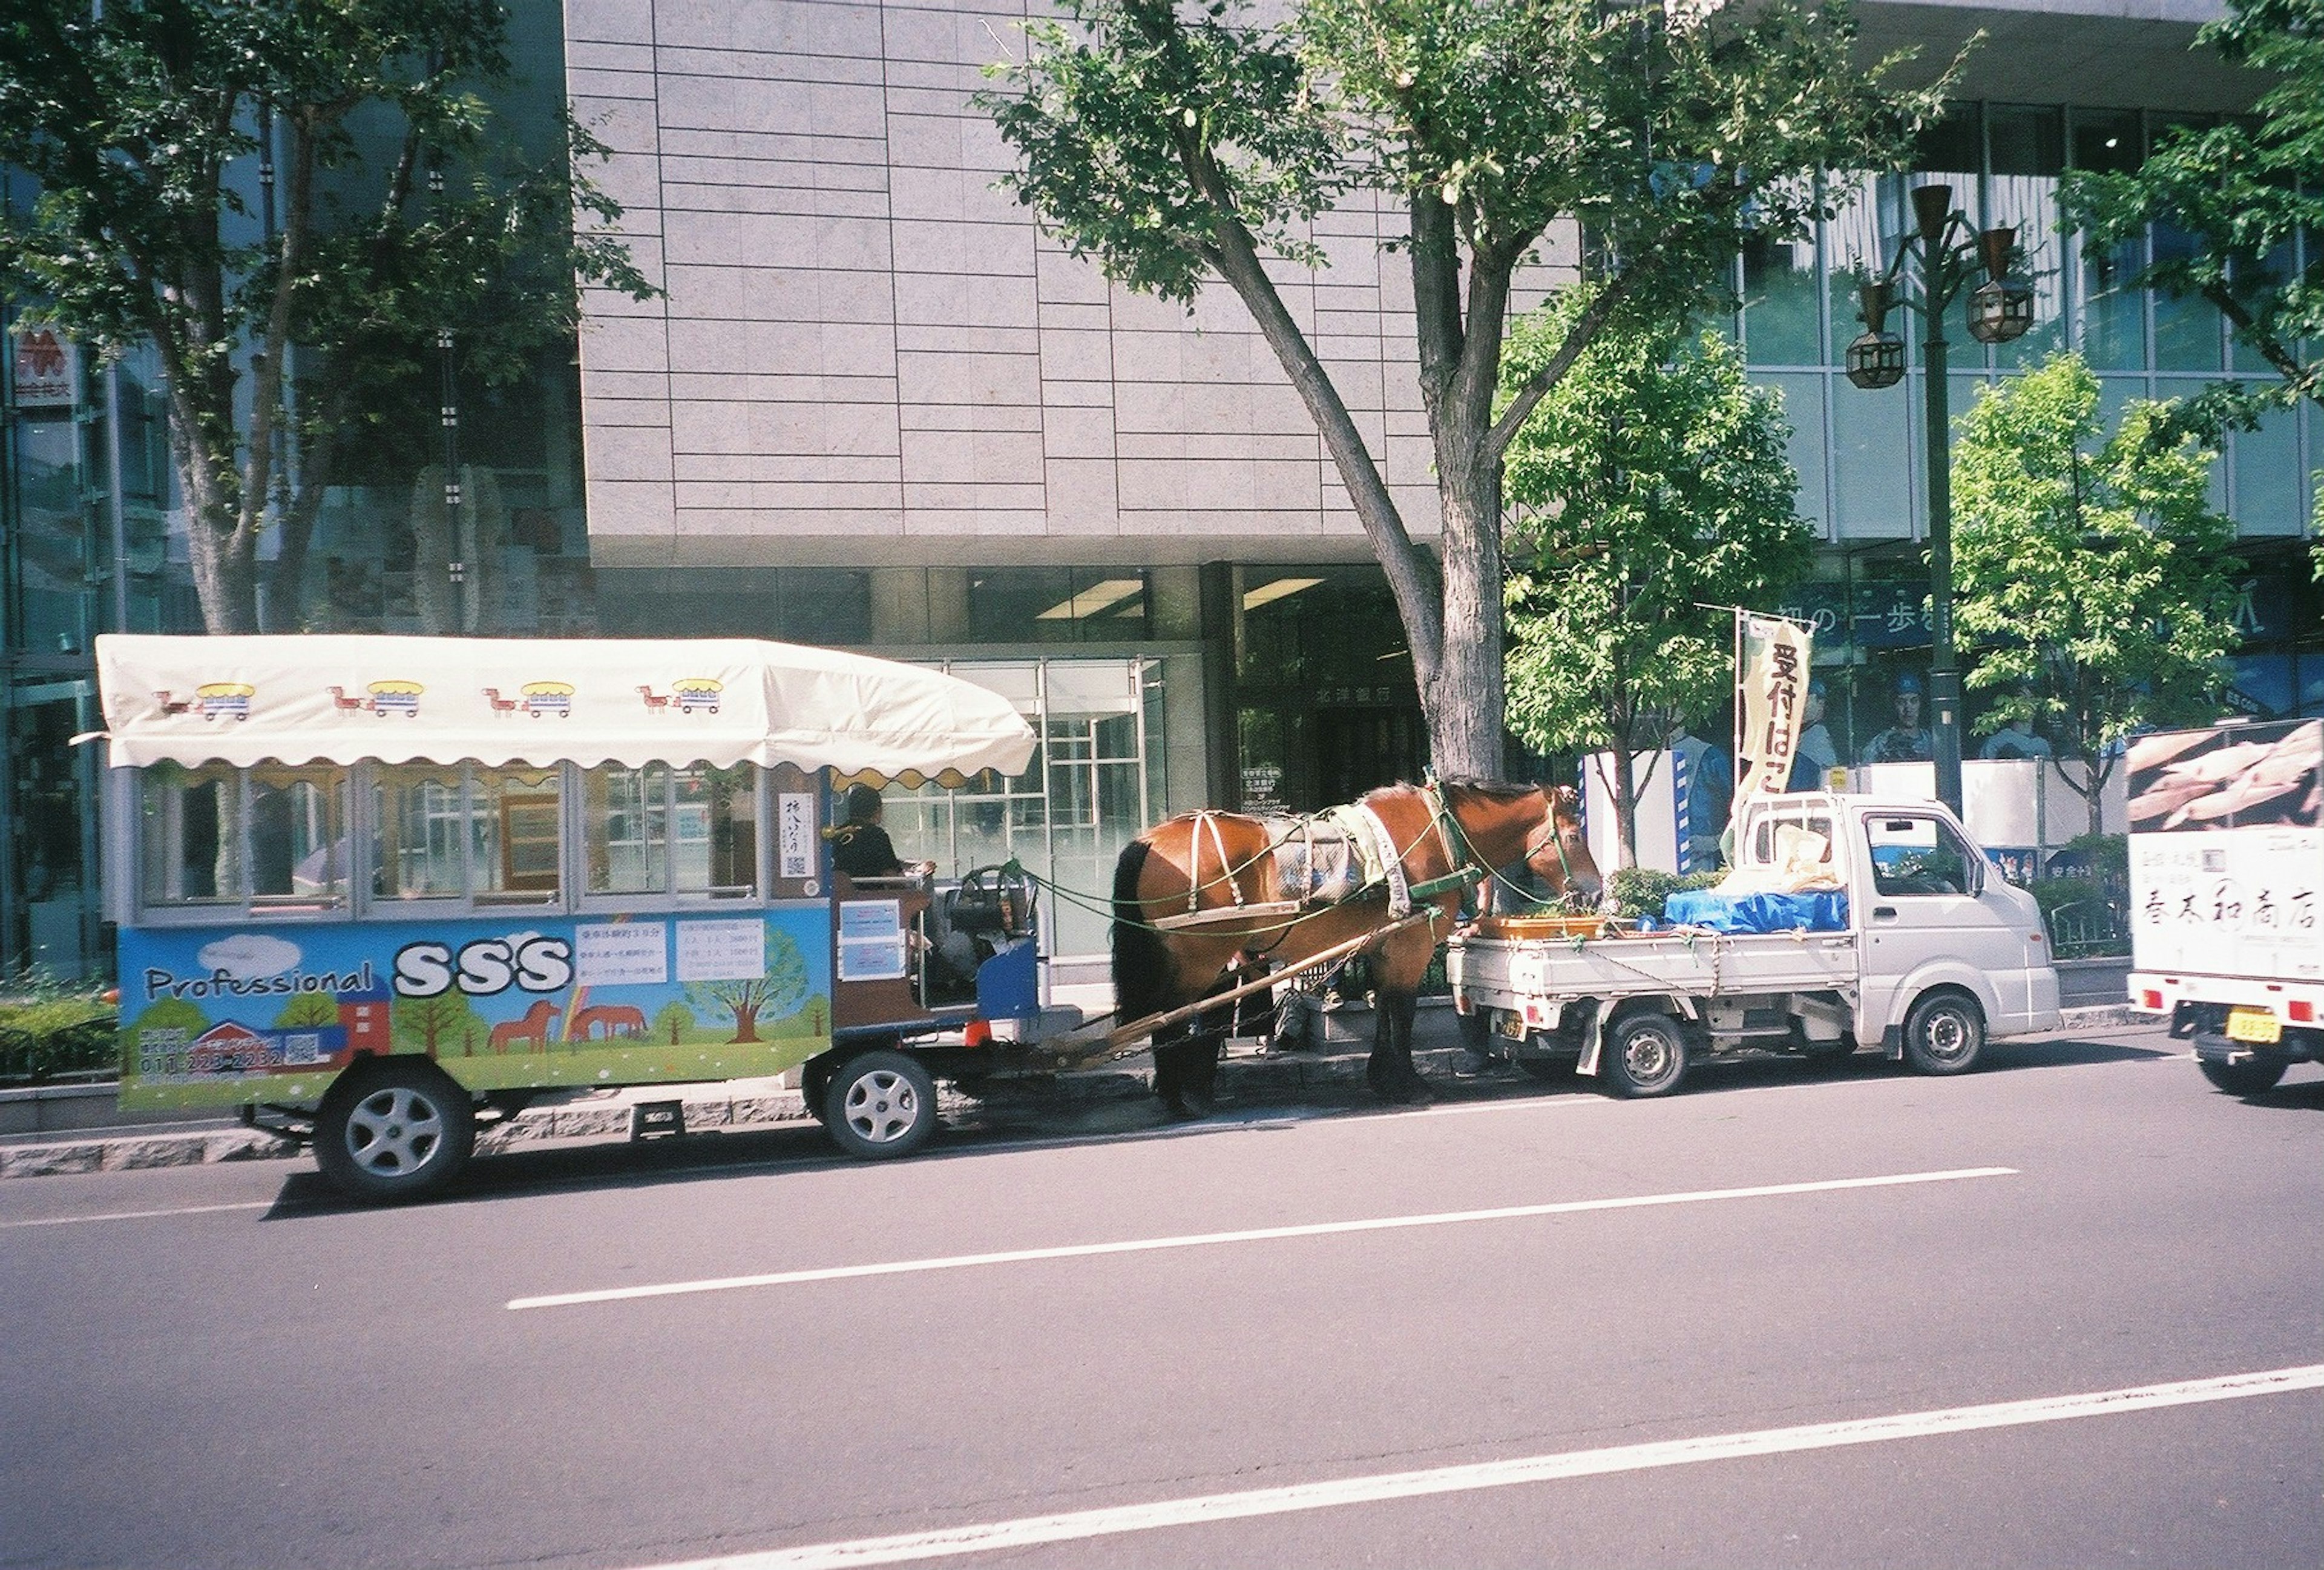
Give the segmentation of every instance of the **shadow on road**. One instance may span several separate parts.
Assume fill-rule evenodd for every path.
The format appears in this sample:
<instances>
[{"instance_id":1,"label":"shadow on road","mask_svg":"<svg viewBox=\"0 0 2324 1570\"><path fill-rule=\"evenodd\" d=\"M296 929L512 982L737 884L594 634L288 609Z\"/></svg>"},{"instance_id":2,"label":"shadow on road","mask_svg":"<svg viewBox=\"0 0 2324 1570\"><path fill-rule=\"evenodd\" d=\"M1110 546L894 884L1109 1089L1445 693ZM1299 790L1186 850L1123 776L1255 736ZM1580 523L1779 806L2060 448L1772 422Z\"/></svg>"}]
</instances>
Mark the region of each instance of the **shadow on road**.
<instances>
[{"instance_id":1,"label":"shadow on road","mask_svg":"<svg viewBox=\"0 0 2324 1570\"><path fill-rule=\"evenodd\" d=\"M656 1140L580 1139L479 1156L438 1204L554 1192L605 1191L730 1178L743 1173L866 1168L873 1165L840 1153L817 1126L801 1122L770 1128L706 1130ZM1032 1142L1046 1148L1093 1147L1142 1141L1286 1130L1318 1118L1393 1114L1357 1082L1337 1085L1231 1093L1213 1117L1193 1122L1168 1122L1157 1104L1142 1097L1096 1103L1052 1101L1029 1092L993 1100L962 1116L948 1116L937 1138L909 1159L913 1164L977 1158ZM1717 1095L1720 1091L1802 1084L1919 1078L1908 1067L1868 1051L1837 1062L1814 1064L1784 1057L1705 1063L1692 1069L1675 1096ZM1989 1043L1978 1074L2005 1073L2154 1060L2181 1055L2176 1048L2096 1039L2031 1039ZM1597 1082L1577 1076L1542 1082L1502 1066L1429 1076L1439 1104L1604 1095ZM288 1220L365 1209L343 1198L312 1168L290 1173L265 1219ZM2301 1082L2253 1099L2258 1104L2324 1107L2324 1083Z\"/></svg>"}]
</instances>

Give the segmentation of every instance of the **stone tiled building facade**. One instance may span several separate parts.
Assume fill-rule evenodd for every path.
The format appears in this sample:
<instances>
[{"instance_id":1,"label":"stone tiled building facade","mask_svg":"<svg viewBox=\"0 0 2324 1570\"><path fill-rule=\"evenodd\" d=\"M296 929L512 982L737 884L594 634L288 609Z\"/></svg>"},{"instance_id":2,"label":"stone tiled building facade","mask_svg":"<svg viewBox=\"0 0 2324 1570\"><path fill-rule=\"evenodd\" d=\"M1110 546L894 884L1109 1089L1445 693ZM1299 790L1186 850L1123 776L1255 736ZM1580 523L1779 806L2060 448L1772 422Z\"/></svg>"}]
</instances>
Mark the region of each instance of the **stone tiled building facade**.
<instances>
[{"instance_id":1,"label":"stone tiled building facade","mask_svg":"<svg viewBox=\"0 0 2324 1570\"><path fill-rule=\"evenodd\" d=\"M895 562L1006 564L1073 556L1093 563L1193 563L1226 555L1253 559L1364 559L1367 548L1309 418L1240 303L1221 288L1189 312L1120 290L1038 234L1031 214L994 185L1010 160L988 118L970 103L984 65L1023 45L1008 10L913 5L764 5L576 0L567 5L567 78L579 113L617 150L605 183L631 209L623 229L667 295L645 306L601 300L582 343L593 550L608 565ZM1331 366L1410 518L1433 514L1430 457L1413 376L1408 276L1379 246L1398 221L1365 203L1327 216L1315 229L1332 266L1283 271L1286 299Z\"/></svg>"}]
</instances>

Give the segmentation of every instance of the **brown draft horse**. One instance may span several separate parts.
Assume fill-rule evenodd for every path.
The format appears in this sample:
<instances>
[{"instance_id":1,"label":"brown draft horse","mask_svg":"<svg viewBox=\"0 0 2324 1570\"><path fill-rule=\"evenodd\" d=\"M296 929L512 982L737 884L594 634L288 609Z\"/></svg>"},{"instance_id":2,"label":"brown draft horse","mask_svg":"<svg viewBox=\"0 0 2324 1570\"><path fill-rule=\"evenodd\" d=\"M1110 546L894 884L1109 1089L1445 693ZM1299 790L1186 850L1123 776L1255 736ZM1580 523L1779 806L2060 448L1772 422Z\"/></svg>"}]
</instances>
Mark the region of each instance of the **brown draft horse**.
<instances>
[{"instance_id":1,"label":"brown draft horse","mask_svg":"<svg viewBox=\"0 0 2324 1570\"><path fill-rule=\"evenodd\" d=\"M1192 910L1220 911L1282 900L1268 827L1250 816L1214 812L1181 815L1152 827L1126 847L1117 864L1113 893L1112 970L1119 1018L1125 1022L1186 1005L1231 984L1226 968L1239 957L1288 972L1315 954L1390 923L1389 893L1383 884L1338 904L1238 919L1223 913L1208 922L1158 931L1154 924ZM1422 885L1471 865L1498 875L1523 863L1555 894L1597 895L1602 885L1582 833L1578 798L1572 789L1449 780L1430 788L1400 784L1377 789L1361 799L1392 836L1409 885ZM1414 904L1416 913L1434 907L1436 918L1407 926L1361 951L1372 959L1377 1024L1366 1077L1381 1098L1406 1104L1432 1099L1411 1059L1416 995L1436 944L1452 931L1465 888L1450 887ZM1226 1009L1155 1033L1155 1090L1176 1117L1201 1116L1211 1104Z\"/></svg>"}]
</instances>

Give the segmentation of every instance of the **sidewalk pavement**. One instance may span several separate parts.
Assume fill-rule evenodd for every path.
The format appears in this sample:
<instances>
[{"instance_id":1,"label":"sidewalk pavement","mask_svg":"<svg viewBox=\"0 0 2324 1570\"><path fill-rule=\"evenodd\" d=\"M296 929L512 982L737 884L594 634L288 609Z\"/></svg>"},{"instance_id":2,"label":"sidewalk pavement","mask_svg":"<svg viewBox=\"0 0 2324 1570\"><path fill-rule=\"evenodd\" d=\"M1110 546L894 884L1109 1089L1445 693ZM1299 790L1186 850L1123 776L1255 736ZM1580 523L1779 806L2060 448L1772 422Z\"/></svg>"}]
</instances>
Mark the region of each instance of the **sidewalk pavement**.
<instances>
[{"instance_id":1,"label":"sidewalk pavement","mask_svg":"<svg viewBox=\"0 0 2324 1570\"><path fill-rule=\"evenodd\" d=\"M493 1155L548 1140L629 1138L638 1106L680 1102L686 1131L807 1125L810 1118L799 1091L777 1078L586 1091L575 1099L532 1109L478 1135L476 1153ZM61 1136L13 1136L0 1142L0 1179L294 1158L304 1149L290 1140L223 1119L148 1128L97 1128ZM1312 1048L1259 1053L1249 1040L1231 1042L1221 1067L1220 1088L1229 1098L1295 1094L1303 1089L1345 1088L1362 1080L1366 1065L1369 1015L1362 1031L1325 1029ZM1001 1093L1019 1107L1048 1106L1064 1114L1145 1096L1150 1085L1150 1057L1141 1054L1102 1067L1003 1084ZM1466 1050L1452 1043L1450 1010L1416 1030L1415 1064L1425 1076L1443 1080L1473 1065ZM2063 1010L2061 1029L2071 1031L2146 1022L2123 1003ZM939 1087L939 1114L957 1119L988 1104L945 1085Z\"/></svg>"}]
</instances>

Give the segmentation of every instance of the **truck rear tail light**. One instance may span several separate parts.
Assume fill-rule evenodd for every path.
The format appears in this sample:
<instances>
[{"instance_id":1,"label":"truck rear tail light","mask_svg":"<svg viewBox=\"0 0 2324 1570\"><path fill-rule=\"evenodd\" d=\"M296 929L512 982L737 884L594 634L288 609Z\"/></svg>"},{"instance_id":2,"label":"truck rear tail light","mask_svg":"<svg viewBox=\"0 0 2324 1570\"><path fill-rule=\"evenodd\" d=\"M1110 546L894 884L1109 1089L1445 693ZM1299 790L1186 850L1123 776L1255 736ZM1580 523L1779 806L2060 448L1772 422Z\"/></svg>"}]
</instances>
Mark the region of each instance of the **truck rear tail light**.
<instances>
[{"instance_id":1,"label":"truck rear tail light","mask_svg":"<svg viewBox=\"0 0 2324 1570\"><path fill-rule=\"evenodd\" d=\"M2289 1000L2287 1006L2287 1017L2294 1023L2314 1023L2316 1017L2316 1008L2313 1001L2306 999Z\"/></svg>"},{"instance_id":2,"label":"truck rear tail light","mask_svg":"<svg viewBox=\"0 0 2324 1570\"><path fill-rule=\"evenodd\" d=\"M2163 994L2159 990L2146 989L2141 993L2141 1005L2144 1010L2160 1012L2163 1007Z\"/></svg>"}]
</instances>

